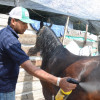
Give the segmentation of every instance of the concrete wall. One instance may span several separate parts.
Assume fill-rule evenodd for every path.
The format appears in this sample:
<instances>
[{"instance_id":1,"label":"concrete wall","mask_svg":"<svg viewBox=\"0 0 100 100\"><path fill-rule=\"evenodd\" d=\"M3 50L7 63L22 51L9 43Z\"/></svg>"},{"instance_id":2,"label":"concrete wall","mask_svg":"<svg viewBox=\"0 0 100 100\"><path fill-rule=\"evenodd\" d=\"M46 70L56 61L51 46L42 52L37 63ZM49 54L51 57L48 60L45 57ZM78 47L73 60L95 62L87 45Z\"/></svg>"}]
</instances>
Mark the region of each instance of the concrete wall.
<instances>
[{"instance_id":1,"label":"concrete wall","mask_svg":"<svg viewBox=\"0 0 100 100\"><path fill-rule=\"evenodd\" d=\"M42 92L42 87L40 82L38 78L35 77L28 74L24 69L20 68L20 71L17 84L16 89L16 100L44 100L44 98ZM25 31L25 34L21 35L19 35L19 41L20 41L22 45L22 49L27 53L29 49L29 48L34 47L34 46L36 39L36 31L33 31L29 25L29 29L28 27L27 31ZM7 26L7 24L8 16L3 14L0 14L0 29L5 28L3 27ZM37 56L31 57L30 58L33 64L37 66L38 68L41 64L41 60L42 60L39 56L35 55Z\"/></svg>"}]
</instances>

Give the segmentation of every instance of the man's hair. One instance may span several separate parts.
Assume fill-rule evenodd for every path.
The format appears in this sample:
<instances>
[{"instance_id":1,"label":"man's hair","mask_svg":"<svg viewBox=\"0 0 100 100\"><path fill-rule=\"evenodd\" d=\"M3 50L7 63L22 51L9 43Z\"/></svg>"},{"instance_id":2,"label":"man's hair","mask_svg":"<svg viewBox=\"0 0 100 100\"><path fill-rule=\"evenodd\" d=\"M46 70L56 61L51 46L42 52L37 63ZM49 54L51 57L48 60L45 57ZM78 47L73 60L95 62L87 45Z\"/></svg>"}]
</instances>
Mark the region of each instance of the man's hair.
<instances>
[{"instance_id":1,"label":"man's hair","mask_svg":"<svg viewBox=\"0 0 100 100\"><path fill-rule=\"evenodd\" d=\"M9 17L8 20L8 25L12 24L11 23L11 19L13 18ZM19 19L15 19L15 21L19 21Z\"/></svg>"},{"instance_id":2,"label":"man's hair","mask_svg":"<svg viewBox=\"0 0 100 100\"><path fill-rule=\"evenodd\" d=\"M11 17L9 17L8 20L8 25L10 25L11 21Z\"/></svg>"}]
</instances>

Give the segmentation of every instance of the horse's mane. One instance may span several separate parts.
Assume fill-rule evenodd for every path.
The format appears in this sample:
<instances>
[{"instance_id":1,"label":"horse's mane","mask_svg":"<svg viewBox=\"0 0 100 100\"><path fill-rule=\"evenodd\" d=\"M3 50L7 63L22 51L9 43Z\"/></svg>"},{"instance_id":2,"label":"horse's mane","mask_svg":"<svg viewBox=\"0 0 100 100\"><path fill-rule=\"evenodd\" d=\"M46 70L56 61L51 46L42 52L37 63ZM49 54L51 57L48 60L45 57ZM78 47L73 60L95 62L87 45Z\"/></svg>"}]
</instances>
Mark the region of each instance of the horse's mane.
<instances>
[{"instance_id":1,"label":"horse's mane","mask_svg":"<svg viewBox=\"0 0 100 100\"><path fill-rule=\"evenodd\" d=\"M48 39L55 43L58 45L62 45L62 44L56 35L56 33L48 26L44 26L38 31L38 35L40 33L41 35L41 32L43 36L44 34L46 38L44 38L45 40ZM51 41L47 41L45 42L49 42ZM56 42L57 42L58 43L56 43Z\"/></svg>"},{"instance_id":2,"label":"horse's mane","mask_svg":"<svg viewBox=\"0 0 100 100\"><path fill-rule=\"evenodd\" d=\"M47 26L43 26L39 31L38 33L37 31L37 42L41 42L41 45L39 45L41 50L42 50L42 54L50 54L48 56L50 57L53 53L55 50L55 49L59 47L59 49L60 51L60 48L64 48L62 44L52 29ZM37 43L36 43L37 45L39 44Z\"/></svg>"}]
</instances>

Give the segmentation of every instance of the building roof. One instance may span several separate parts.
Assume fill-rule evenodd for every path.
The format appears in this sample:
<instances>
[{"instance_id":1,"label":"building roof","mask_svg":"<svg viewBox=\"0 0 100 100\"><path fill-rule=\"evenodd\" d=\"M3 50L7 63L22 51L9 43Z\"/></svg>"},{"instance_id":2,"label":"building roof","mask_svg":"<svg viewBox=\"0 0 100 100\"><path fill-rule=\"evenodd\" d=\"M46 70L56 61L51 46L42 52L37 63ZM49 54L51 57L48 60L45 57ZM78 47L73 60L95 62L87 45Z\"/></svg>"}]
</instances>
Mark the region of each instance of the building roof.
<instances>
[{"instance_id":1,"label":"building roof","mask_svg":"<svg viewBox=\"0 0 100 100\"><path fill-rule=\"evenodd\" d=\"M76 29L85 30L85 25L88 24L89 24L89 32L90 32L97 35L100 34L100 16L99 18L100 10L100 5L99 0L95 0L95 3L94 0L89 0L91 1L85 0L0 0L0 13L7 14L14 6L15 8L16 2L14 1L19 1L17 2L19 6L22 6L28 9L30 13L30 17L33 19L41 21L45 21L46 22L50 20L51 20L52 23L59 25L65 25L67 18L67 16L70 16L70 20L73 22L74 26Z\"/></svg>"}]
</instances>

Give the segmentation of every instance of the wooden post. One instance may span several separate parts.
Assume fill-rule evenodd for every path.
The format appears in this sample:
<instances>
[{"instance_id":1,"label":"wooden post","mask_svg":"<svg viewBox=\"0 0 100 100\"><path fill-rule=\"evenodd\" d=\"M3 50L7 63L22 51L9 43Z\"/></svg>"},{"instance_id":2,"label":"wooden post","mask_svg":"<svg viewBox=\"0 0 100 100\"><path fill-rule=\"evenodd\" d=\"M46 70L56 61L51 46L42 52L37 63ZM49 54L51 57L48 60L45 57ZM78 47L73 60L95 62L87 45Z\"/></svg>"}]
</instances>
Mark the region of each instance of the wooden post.
<instances>
[{"instance_id":1,"label":"wooden post","mask_svg":"<svg viewBox=\"0 0 100 100\"><path fill-rule=\"evenodd\" d=\"M86 24L86 32L84 36L84 39L83 48L86 44L87 40L87 36L88 28L88 24Z\"/></svg>"},{"instance_id":2,"label":"wooden post","mask_svg":"<svg viewBox=\"0 0 100 100\"><path fill-rule=\"evenodd\" d=\"M68 28L69 20L70 16L68 16L67 19L65 27L64 34L62 40L62 44L64 45L65 36L67 32Z\"/></svg>"},{"instance_id":3,"label":"wooden post","mask_svg":"<svg viewBox=\"0 0 100 100\"><path fill-rule=\"evenodd\" d=\"M100 36L98 34L97 39L97 50L99 56L100 54Z\"/></svg>"}]
</instances>

